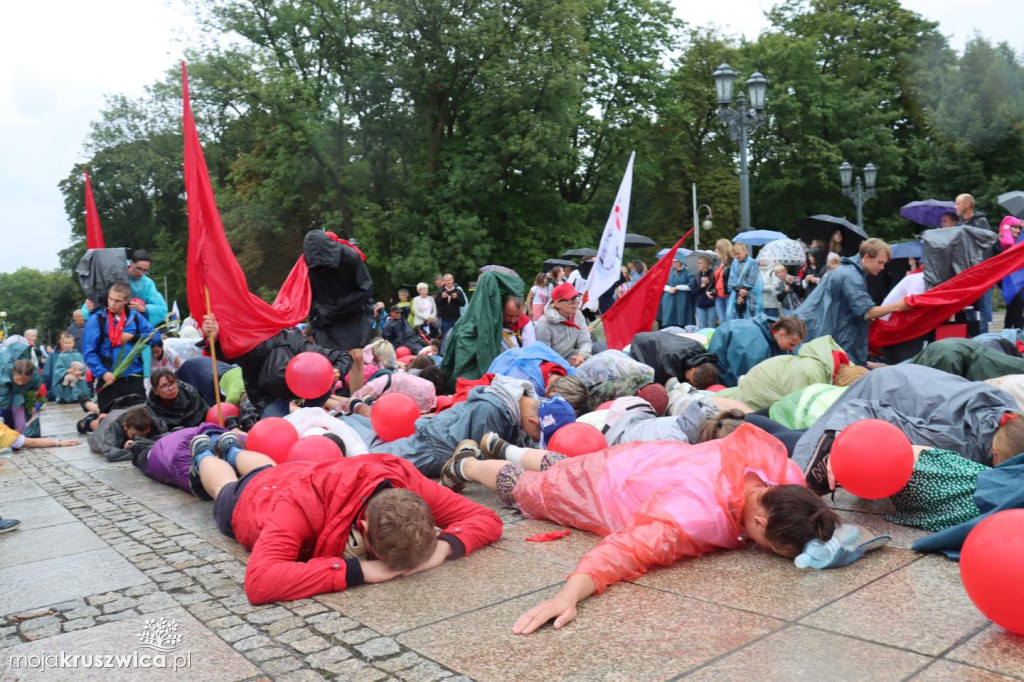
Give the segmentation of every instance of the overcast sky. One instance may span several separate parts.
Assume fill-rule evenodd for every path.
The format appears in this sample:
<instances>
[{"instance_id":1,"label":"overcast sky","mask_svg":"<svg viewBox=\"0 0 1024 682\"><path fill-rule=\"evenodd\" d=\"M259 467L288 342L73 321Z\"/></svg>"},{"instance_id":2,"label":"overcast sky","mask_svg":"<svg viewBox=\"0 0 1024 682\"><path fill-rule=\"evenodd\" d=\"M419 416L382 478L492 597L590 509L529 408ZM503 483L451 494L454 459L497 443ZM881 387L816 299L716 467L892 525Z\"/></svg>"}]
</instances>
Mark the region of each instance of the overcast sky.
<instances>
[{"instance_id":1,"label":"overcast sky","mask_svg":"<svg viewBox=\"0 0 1024 682\"><path fill-rule=\"evenodd\" d=\"M57 185L75 163L85 160L83 146L91 121L97 120L107 94L142 95L143 89L180 61L187 39L196 31L189 14L177 0L55 0L43 4L9 1L0 2L0 242L0 271L9 272L24 266L46 270L58 267L57 253L70 244L70 226ZM1019 51L1024 51L1024 39L1019 32L1024 23L1024 4L1018 0L972 0L967 11L959 0L904 0L904 6L940 23L940 29L958 50L977 31L994 41L1007 41ZM767 24L763 12L774 4L769 0L674 0L678 15L694 26L714 24L725 32L754 39Z\"/></svg>"}]
</instances>

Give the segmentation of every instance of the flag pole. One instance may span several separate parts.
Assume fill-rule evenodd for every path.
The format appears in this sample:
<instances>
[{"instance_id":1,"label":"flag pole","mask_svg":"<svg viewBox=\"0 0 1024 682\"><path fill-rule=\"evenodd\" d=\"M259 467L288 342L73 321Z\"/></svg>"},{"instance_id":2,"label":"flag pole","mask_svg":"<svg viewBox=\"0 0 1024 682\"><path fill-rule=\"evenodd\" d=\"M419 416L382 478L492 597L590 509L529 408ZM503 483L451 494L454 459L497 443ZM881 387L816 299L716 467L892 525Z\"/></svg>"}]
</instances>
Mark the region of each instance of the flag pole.
<instances>
[{"instance_id":1,"label":"flag pole","mask_svg":"<svg viewBox=\"0 0 1024 682\"><path fill-rule=\"evenodd\" d=\"M224 418L220 407L221 401L216 354L213 333L211 332L208 337L208 345L210 349L211 357L213 368L213 378L215 402L216 412L218 423L224 427ZM212 314L209 291L207 286L204 286L204 291L207 314Z\"/></svg>"}]
</instances>

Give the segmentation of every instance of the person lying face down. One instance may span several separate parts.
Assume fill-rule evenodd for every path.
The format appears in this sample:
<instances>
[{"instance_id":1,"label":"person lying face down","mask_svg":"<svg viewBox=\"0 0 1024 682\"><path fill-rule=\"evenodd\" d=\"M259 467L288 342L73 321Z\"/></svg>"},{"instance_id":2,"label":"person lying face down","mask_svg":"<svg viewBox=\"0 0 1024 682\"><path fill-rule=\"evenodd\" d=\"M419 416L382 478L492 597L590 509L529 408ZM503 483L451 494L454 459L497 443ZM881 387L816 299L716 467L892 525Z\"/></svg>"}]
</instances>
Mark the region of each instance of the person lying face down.
<instances>
[{"instance_id":1,"label":"person lying face down","mask_svg":"<svg viewBox=\"0 0 1024 682\"><path fill-rule=\"evenodd\" d=\"M252 604L299 599L421 572L475 551L501 537L502 522L494 512L440 486L418 473L410 463L389 455L368 454L326 462L296 460L277 465L266 455L240 449L237 437L230 433L219 436L215 447L205 434L191 439L192 470L207 495L214 499L213 514L220 532L252 550L245 574L245 593Z\"/></svg>"},{"instance_id":2,"label":"person lying face down","mask_svg":"<svg viewBox=\"0 0 1024 682\"><path fill-rule=\"evenodd\" d=\"M605 537L598 546L585 555L558 594L525 612L513 626L513 633L528 634L553 618L558 629L575 619L577 602L617 581L636 579L654 565L666 565L718 549L739 548L747 538L781 556L796 557L810 539L829 540L839 523L839 516L804 485L803 473L789 459L781 442L756 427L745 423L724 439L696 445L670 441L629 443L570 459L556 453L513 446L492 434L486 434L479 448L472 440L463 442L442 469L441 482L454 488L474 480L496 491L505 502L516 507L528 518L537 518L597 533Z\"/></svg>"}]
</instances>

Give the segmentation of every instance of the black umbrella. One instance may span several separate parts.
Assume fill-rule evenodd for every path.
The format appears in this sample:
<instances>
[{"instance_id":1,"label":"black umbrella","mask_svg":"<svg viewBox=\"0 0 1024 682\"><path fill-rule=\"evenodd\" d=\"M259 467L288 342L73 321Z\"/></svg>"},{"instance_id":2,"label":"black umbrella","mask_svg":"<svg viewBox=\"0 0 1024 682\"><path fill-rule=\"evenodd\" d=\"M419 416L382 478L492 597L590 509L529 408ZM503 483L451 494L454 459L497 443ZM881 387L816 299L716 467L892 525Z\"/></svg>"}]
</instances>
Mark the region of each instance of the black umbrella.
<instances>
[{"instance_id":1,"label":"black umbrella","mask_svg":"<svg viewBox=\"0 0 1024 682\"><path fill-rule=\"evenodd\" d=\"M1024 191L1017 191L1009 192L1002 194L997 198L997 202L1011 214L1018 218L1024 217Z\"/></svg>"},{"instance_id":2,"label":"black umbrella","mask_svg":"<svg viewBox=\"0 0 1024 682\"><path fill-rule=\"evenodd\" d=\"M598 253L596 249L582 247L580 248L571 249L561 254L562 258L581 258L594 257Z\"/></svg>"},{"instance_id":3,"label":"black umbrella","mask_svg":"<svg viewBox=\"0 0 1024 682\"><path fill-rule=\"evenodd\" d=\"M652 247L656 246L655 242L647 236L635 233L626 233L624 240L624 245L628 247Z\"/></svg>"},{"instance_id":4,"label":"black umbrella","mask_svg":"<svg viewBox=\"0 0 1024 682\"><path fill-rule=\"evenodd\" d=\"M542 265L542 270L548 271L557 266L571 266L576 267L576 263L575 261L557 258L551 258L544 261Z\"/></svg>"},{"instance_id":5,"label":"black umbrella","mask_svg":"<svg viewBox=\"0 0 1024 682\"><path fill-rule=\"evenodd\" d=\"M797 221L794 226L798 236L808 243L815 239L821 240L828 244L834 231L838 229L843 232L843 256L851 256L856 254L862 241L869 237L863 229L844 218L820 214Z\"/></svg>"}]
</instances>

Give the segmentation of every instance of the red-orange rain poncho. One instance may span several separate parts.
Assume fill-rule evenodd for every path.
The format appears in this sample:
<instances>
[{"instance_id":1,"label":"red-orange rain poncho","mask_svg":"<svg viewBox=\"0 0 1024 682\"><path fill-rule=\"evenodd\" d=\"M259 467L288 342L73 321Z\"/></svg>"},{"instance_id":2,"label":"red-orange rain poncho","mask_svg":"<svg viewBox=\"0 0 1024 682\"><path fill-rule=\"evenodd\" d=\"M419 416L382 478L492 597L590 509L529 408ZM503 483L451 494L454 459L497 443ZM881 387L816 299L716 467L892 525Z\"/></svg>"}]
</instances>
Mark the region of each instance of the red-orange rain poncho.
<instances>
[{"instance_id":1,"label":"red-orange rain poncho","mask_svg":"<svg viewBox=\"0 0 1024 682\"><path fill-rule=\"evenodd\" d=\"M528 518L540 518L603 535L603 541L580 560L575 572L591 576L599 593L616 581L638 578L653 564L670 565L683 557L692 557L720 548L737 548L743 544L745 532L741 522L745 473L753 472L768 484L805 484L800 468L789 460L781 442L758 428L745 424L724 439L695 445L674 441L658 441L627 443L584 456L566 459L544 472L523 472L514 489L515 501Z\"/></svg>"}]
</instances>

